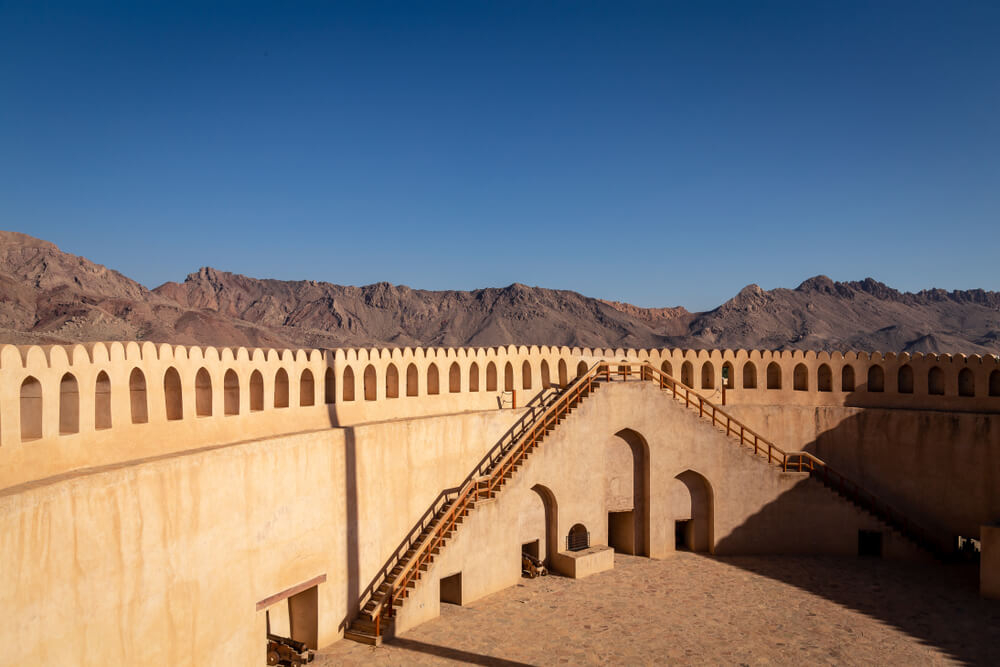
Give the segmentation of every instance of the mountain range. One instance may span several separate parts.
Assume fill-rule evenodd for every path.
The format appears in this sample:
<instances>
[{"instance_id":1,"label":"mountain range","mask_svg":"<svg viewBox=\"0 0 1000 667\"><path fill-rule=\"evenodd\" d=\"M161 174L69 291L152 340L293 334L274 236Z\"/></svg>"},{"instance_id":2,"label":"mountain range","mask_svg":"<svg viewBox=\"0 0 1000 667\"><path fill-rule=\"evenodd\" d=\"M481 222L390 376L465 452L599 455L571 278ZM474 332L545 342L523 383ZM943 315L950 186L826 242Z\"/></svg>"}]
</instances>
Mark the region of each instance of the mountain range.
<instances>
[{"instance_id":1,"label":"mountain range","mask_svg":"<svg viewBox=\"0 0 1000 667\"><path fill-rule=\"evenodd\" d=\"M1000 292L978 290L901 292L875 280L836 282L824 276L812 277L793 289L764 290L753 283L711 312L691 312L682 307L648 308L587 297L575 292L521 285L465 291L429 291L382 283L357 287L320 282L260 279L203 267L180 283L169 282L151 290L116 271L59 250L54 244L16 232L0 232L0 342L44 344L105 340L135 340L219 346L308 347L556 345L648 348L652 347L903 351L1000 354Z\"/></svg>"}]
</instances>

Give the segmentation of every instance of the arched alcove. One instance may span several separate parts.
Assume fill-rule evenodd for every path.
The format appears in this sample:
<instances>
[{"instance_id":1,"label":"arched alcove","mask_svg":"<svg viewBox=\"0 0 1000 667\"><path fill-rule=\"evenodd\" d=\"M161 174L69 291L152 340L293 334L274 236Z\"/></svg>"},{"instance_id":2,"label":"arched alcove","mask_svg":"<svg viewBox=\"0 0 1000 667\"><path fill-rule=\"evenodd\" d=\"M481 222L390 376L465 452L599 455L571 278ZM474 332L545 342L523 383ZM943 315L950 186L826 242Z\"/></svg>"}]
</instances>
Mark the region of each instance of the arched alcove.
<instances>
[{"instance_id":1,"label":"arched alcove","mask_svg":"<svg viewBox=\"0 0 1000 667\"><path fill-rule=\"evenodd\" d=\"M432 363L428 366L427 373L427 395L438 395L440 390L439 387L439 373L436 364Z\"/></svg>"},{"instance_id":2,"label":"arched alcove","mask_svg":"<svg viewBox=\"0 0 1000 667\"><path fill-rule=\"evenodd\" d=\"M958 390L959 396L966 397L975 397L975 379L972 370L968 368L964 368L959 371L958 378Z\"/></svg>"},{"instance_id":3,"label":"arched alcove","mask_svg":"<svg viewBox=\"0 0 1000 667\"><path fill-rule=\"evenodd\" d=\"M101 430L111 428L112 424L111 401L111 385L109 376L105 371L101 371L97 376L95 383L95 430Z\"/></svg>"},{"instance_id":4,"label":"arched alcove","mask_svg":"<svg viewBox=\"0 0 1000 667\"><path fill-rule=\"evenodd\" d=\"M841 376L841 392L851 392L855 391L856 382L855 381L855 373L853 367L849 365L845 365L842 369Z\"/></svg>"},{"instance_id":5,"label":"arched alcove","mask_svg":"<svg viewBox=\"0 0 1000 667\"><path fill-rule=\"evenodd\" d=\"M832 371L829 365L824 363L819 366L817 373L817 387L819 392L833 392L832 375Z\"/></svg>"},{"instance_id":6,"label":"arched alcove","mask_svg":"<svg viewBox=\"0 0 1000 667\"><path fill-rule=\"evenodd\" d=\"M486 391L496 391L498 386L497 379L497 369L494 362L489 362L487 366L486 379Z\"/></svg>"},{"instance_id":7,"label":"arched alcove","mask_svg":"<svg viewBox=\"0 0 1000 667\"><path fill-rule=\"evenodd\" d=\"M532 369L529 361L525 360L522 364L521 374L522 376L522 388L529 391L532 387Z\"/></svg>"},{"instance_id":8,"label":"arched alcove","mask_svg":"<svg viewBox=\"0 0 1000 667\"><path fill-rule=\"evenodd\" d=\"M650 552L650 468L649 447L645 438L634 429L623 429L610 438L605 447L605 505L608 510L608 545L621 553L648 556Z\"/></svg>"},{"instance_id":9,"label":"arched alcove","mask_svg":"<svg viewBox=\"0 0 1000 667\"><path fill-rule=\"evenodd\" d=\"M770 362L766 369L766 387L770 390L780 390L782 387L781 370L780 365L776 362Z\"/></svg>"},{"instance_id":10,"label":"arched alcove","mask_svg":"<svg viewBox=\"0 0 1000 667\"><path fill-rule=\"evenodd\" d=\"M328 366L324 374L324 403L328 405L335 403L336 398L335 387L335 373L332 367Z\"/></svg>"},{"instance_id":11,"label":"arched alcove","mask_svg":"<svg viewBox=\"0 0 1000 667\"><path fill-rule=\"evenodd\" d=\"M751 362L749 361L744 364L743 371L743 388L748 389L755 389L757 386L757 377L756 366Z\"/></svg>"},{"instance_id":12,"label":"arched alcove","mask_svg":"<svg viewBox=\"0 0 1000 667\"><path fill-rule=\"evenodd\" d=\"M309 369L304 369L300 375L299 400L299 406L304 407L313 406L315 403L315 383L312 371Z\"/></svg>"},{"instance_id":13,"label":"arched alcove","mask_svg":"<svg viewBox=\"0 0 1000 667\"><path fill-rule=\"evenodd\" d=\"M558 363L557 369L558 373L558 379L559 385L565 387L568 383L568 370L566 362L564 359L560 359Z\"/></svg>"},{"instance_id":14,"label":"arched alcove","mask_svg":"<svg viewBox=\"0 0 1000 667\"><path fill-rule=\"evenodd\" d=\"M42 400L42 389L39 380L32 376L28 376L23 381L20 388L20 429L22 442L38 439L42 437L43 405Z\"/></svg>"},{"instance_id":15,"label":"arched alcove","mask_svg":"<svg viewBox=\"0 0 1000 667\"><path fill-rule=\"evenodd\" d=\"M240 408L240 387L238 375L233 369L228 369L224 376L224 415L238 415Z\"/></svg>"},{"instance_id":16,"label":"arched alcove","mask_svg":"<svg viewBox=\"0 0 1000 667\"><path fill-rule=\"evenodd\" d=\"M461 393L461 368L457 362L452 362L449 368L449 393Z\"/></svg>"},{"instance_id":17,"label":"arched alcove","mask_svg":"<svg viewBox=\"0 0 1000 667\"><path fill-rule=\"evenodd\" d=\"M735 377L733 364L729 362L725 362L723 365L723 386L727 389L735 389Z\"/></svg>"},{"instance_id":18,"label":"arched alcove","mask_svg":"<svg viewBox=\"0 0 1000 667\"><path fill-rule=\"evenodd\" d=\"M415 364L412 363L408 365L406 373L406 395L409 397L413 397L418 396L419 379L418 374L418 370Z\"/></svg>"},{"instance_id":19,"label":"arched alcove","mask_svg":"<svg viewBox=\"0 0 1000 667\"><path fill-rule=\"evenodd\" d=\"M169 367L166 371L164 377L164 386L165 408L166 416L167 420L179 420L183 418L183 411L182 390L181 383L178 371L174 367Z\"/></svg>"},{"instance_id":20,"label":"arched alcove","mask_svg":"<svg viewBox=\"0 0 1000 667\"><path fill-rule=\"evenodd\" d=\"M469 382L469 392L475 393L480 391L480 369L477 363L473 362L470 366L469 371L468 384Z\"/></svg>"},{"instance_id":21,"label":"arched alcove","mask_svg":"<svg viewBox=\"0 0 1000 667\"><path fill-rule=\"evenodd\" d=\"M514 391L514 378L513 367L511 363L507 362L504 369L504 391Z\"/></svg>"},{"instance_id":22,"label":"arched alcove","mask_svg":"<svg viewBox=\"0 0 1000 667\"><path fill-rule=\"evenodd\" d=\"M540 364L541 386L542 389L546 389L550 388L551 384L550 369L548 362L544 360Z\"/></svg>"},{"instance_id":23,"label":"arched alcove","mask_svg":"<svg viewBox=\"0 0 1000 667\"><path fill-rule=\"evenodd\" d=\"M714 389L714 365L710 362L704 362L701 369L701 389Z\"/></svg>"},{"instance_id":24,"label":"arched alcove","mask_svg":"<svg viewBox=\"0 0 1000 667\"><path fill-rule=\"evenodd\" d=\"M931 395L944 395L945 391L945 379L943 370L939 367L934 366L928 371L928 393Z\"/></svg>"},{"instance_id":25,"label":"arched alcove","mask_svg":"<svg viewBox=\"0 0 1000 667\"><path fill-rule=\"evenodd\" d=\"M250 399L250 408L251 412L256 412L263 411L264 407L264 386L262 373L258 370L254 370L251 374L249 383Z\"/></svg>"},{"instance_id":26,"label":"arched alcove","mask_svg":"<svg viewBox=\"0 0 1000 667\"><path fill-rule=\"evenodd\" d=\"M212 387L211 378L206 368L200 368L196 374L195 381L195 402L196 416L201 417L207 417L212 416Z\"/></svg>"},{"instance_id":27,"label":"arched alcove","mask_svg":"<svg viewBox=\"0 0 1000 667\"><path fill-rule=\"evenodd\" d=\"M285 408L289 407L289 381L287 371L283 368L279 368L275 374L274 397L274 408Z\"/></svg>"},{"instance_id":28,"label":"arched alcove","mask_svg":"<svg viewBox=\"0 0 1000 667\"><path fill-rule=\"evenodd\" d=\"M346 402L355 401L355 396L356 384L353 369L351 366L345 366L342 375L342 393L343 391L342 400Z\"/></svg>"},{"instance_id":29,"label":"arched alcove","mask_svg":"<svg viewBox=\"0 0 1000 667\"><path fill-rule=\"evenodd\" d=\"M70 373L65 373L62 377L60 382L59 405L59 431L60 435L74 434L79 432L79 388L75 376Z\"/></svg>"},{"instance_id":30,"label":"arched alcove","mask_svg":"<svg viewBox=\"0 0 1000 667\"><path fill-rule=\"evenodd\" d=\"M871 365L868 370L866 391L874 393L879 393L884 392L884 372L882 366L875 364L877 365Z\"/></svg>"},{"instance_id":31,"label":"arched alcove","mask_svg":"<svg viewBox=\"0 0 1000 667\"><path fill-rule=\"evenodd\" d=\"M672 377L673 375L672 364L668 361L663 361L660 368L661 372Z\"/></svg>"},{"instance_id":32,"label":"arched alcove","mask_svg":"<svg viewBox=\"0 0 1000 667\"><path fill-rule=\"evenodd\" d=\"M363 374L363 383L364 401L375 401L377 397L377 377L375 368L372 364L368 364L365 368Z\"/></svg>"},{"instance_id":33,"label":"arched alcove","mask_svg":"<svg viewBox=\"0 0 1000 667\"><path fill-rule=\"evenodd\" d=\"M536 483L531 490L540 498L544 510L545 524L545 551L544 556L540 556L549 568L553 570L553 556L561 550L558 537L558 507L556 499L549 487Z\"/></svg>"},{"instance_id":34,"label":"arched alcove","mask_svg":"<svg viewBox=\"0 0 1000 667\"><path fill-rule=\"evenodd\" d=\"M689 469L677 475L675 479L681 483L686 491L680 490L679 504L675 509L675 548L698 552L712 552L714 548L714 495L710 484L706 478L701 474Z\"/></svg>"},{"instance_id":35,"label":"arched alcove","mask_svg":"<svg viewBox=\"0 0 1000 667\"><path fill-rule=\"evenodd\" d=\"M809 387L808 376L808 370L805 364L799 363L793 368L793 390L798 391L808 391Z\"/></svg>"},{"instance_id":36,"label":"arched alcove","mask_svg":"<svg viewBox=\"0 0 1000 667\"><path fill-rule=\"evenodd\" d=\"M993 397L1000 396L1000 370L995 370L990 373L989 380L989 396Z\"/></svg>"},{"instance_id":37,"label":"arched alcove","mask_svg":"<svg viewBox=\"0 0 1000 667\"><path fill-rule=\"evenodd\" d=\"M914 391L914 373L912 367L907 364L899 368L897 375L897 391L901 394L912 394Z\"/></svg>"},{"instance_id":38,"label":"arched alcove","mask_svg":"<svg viewBox=\"0 0 1000 667\"><path fill-rule=\"evenodd\" d=\"M577 377L581 377L587 373L588 369L587 363L582 360L577 364L576 375Z\"/></svg>"},{"instance_id":39,"label":"arched alcove","mask_svg":"<svg viewBox=\"0 0 1000 667\"><path fill-rule=\"evenodd\" d=\"M397 368L394 364L390 363L386 369L385 392L387 398L394 399L399 397L399 376Z\"/></svg>"},{"instance_id":40,"label":"arched alcove","mask_svg":"<svg viewBox=\"0 0 1000 667\"><path fill-rule=\"evenodd\" d=\"M681 382L686 386L690 388L694 388L693 371L693 366L689 360L682 363Z\"/></svg>"},{"instance_id":41,"label":"arched alcove","mask_svg":"<svg viewBox=\"0 0 1000 667\"><path fill-rule=\"evenodd\" d=\"M129 378L130 415L132 424L140 424L148 422L148 410L146 382L144 373L138 368L134 368L131 372Z\"/></svg>"}]
</instances>

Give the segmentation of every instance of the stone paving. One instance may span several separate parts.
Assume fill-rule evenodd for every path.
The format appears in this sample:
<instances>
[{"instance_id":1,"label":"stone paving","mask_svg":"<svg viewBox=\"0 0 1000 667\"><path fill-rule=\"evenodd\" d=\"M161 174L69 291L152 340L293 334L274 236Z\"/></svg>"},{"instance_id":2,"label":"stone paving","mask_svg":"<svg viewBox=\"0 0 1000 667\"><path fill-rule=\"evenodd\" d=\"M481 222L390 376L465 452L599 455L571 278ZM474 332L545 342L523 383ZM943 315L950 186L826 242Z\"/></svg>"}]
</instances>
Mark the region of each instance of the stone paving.
<instances>
[{"instance_id":1,"label":"stone paving","mask_svg":"<svg viewBox=\"0 0 1000 667\"><path fill-rule=\"evenodd\" d=\"M442 605L442 615L375 649L345 640L319 651L314 665L450 665L466 663L499 666L567 664L655 665L670 664L756 665L779 664L854 664L859 665L1000 664L1000 602L982 600L977 593L977 571L971 567L900 563L871 559L806 557L711 557L682 552L659 561L617 555L614 570L577 581L555 576L530 580L464 607Z\"/></svg>"}]
</instances>

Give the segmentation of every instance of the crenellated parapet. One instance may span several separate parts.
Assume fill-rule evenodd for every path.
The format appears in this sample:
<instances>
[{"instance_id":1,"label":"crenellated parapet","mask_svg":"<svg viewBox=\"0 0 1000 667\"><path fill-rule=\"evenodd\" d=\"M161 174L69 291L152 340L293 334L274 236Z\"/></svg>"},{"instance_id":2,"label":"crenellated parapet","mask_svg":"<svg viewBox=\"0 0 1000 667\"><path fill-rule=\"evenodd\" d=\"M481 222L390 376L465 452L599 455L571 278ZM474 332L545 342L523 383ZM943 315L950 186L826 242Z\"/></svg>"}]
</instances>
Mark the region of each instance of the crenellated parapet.
<instances>
[{"instance_id":1,"label":"crenellated parapet","mask_svg":"<svg viewBox=\"0 0 1000 667\"><path fill-rule=\"evenodd\" d=\"M347 426L376 421L522 406L547 387L565 384L598 360L646 361L718 402L725 384L728 404L849 405L848 406L1000 412L1000 362L996 356L935 355L845 352L650 349L646 350L528 346L477 348L389 348L314 350L223 348L145 343L102 342L69 346L0 346L0 489L75 470L298 431Z\"/></svg>"}]
</instances>

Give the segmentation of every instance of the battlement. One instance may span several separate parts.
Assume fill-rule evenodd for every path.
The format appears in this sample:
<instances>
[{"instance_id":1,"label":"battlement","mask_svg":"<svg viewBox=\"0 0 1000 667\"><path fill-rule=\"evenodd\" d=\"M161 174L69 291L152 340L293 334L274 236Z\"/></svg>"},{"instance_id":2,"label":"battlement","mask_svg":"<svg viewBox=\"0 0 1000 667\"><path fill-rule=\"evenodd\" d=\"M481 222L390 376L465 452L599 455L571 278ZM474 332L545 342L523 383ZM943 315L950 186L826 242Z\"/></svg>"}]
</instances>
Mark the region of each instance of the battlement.
<instances>
[{"instance_id":1,"label":"battlement","mask_svg":"<svg viewBox=\"0 0 1000 667\"><path fill-rule=\"evenodd\" d=\"M652 349L648 350L522 346L479 348L390 348L314 350L222 348L143 343L100 342L73 346L0 346L0 489L74 470L281 434L387 420L520 406L551 385L563 385L598 360L646 361L717 401L724 384L729 404L831 405L997 413L1000 408L1000 360L996 357L847 352Z\"/></svg>"}]
</instances>

